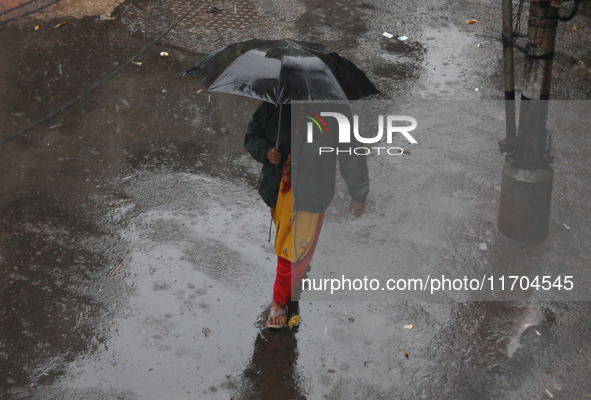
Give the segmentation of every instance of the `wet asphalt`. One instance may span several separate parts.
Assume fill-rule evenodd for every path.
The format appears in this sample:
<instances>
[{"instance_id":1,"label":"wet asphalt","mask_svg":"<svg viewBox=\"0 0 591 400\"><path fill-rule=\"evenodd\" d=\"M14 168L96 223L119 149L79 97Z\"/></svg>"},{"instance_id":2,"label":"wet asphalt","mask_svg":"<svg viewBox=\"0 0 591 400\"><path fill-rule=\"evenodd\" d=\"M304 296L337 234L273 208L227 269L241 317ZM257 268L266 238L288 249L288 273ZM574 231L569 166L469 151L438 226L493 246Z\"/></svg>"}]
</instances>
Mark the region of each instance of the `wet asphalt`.
<instances>
[{"instance_id":1,"label":"wet asphalt","mask_svg":"<svg viewBox=\"0 0 591 400\"><path fill-rule=\"evenodd\" d=\"M259 1L251 4L257 19L228 29L213 26L203 4L191 22L184 21L125 65L196 3L130 0L118 5L108 1L86 15L84 2L64 1L39 13L0 25L0 142L0 177L0 399L580 399L591 398L590 305L590 188L591 4L583 1L578 17L558 28L549 130L553 137L555 174L549 237L539 244L523 245L504 238L496 228L501 172L504 160L495 147L504 134L500 11L484 1L367 2ZM382 92L368 103L377 109L417 116L419 145L409 148L411 156L368 158L372 184L366 213L359 219L347 214L347 190L339 180L309 276L423 277L435 273L458 277L540 274L575 276L576 291L531 291L515 297L497 290L472 293L451 290L434 296L423 293L303 293L299 303L291 303L290 314L301 315L300 325L276 333L263 328L274 279L275 257L269 241L269 214L257 192L258 166L242 148L242 134L258 102L240 97L205 92L199 82L183 73L206 54L224 45L252 38L293 38L323 43L359 65ZM58 114L39 122L119 69L118 73ZM233 9L231 2L221 2L221 9ZM518 77L523 59L516 54Z\"/></svg>"}]
</instances>

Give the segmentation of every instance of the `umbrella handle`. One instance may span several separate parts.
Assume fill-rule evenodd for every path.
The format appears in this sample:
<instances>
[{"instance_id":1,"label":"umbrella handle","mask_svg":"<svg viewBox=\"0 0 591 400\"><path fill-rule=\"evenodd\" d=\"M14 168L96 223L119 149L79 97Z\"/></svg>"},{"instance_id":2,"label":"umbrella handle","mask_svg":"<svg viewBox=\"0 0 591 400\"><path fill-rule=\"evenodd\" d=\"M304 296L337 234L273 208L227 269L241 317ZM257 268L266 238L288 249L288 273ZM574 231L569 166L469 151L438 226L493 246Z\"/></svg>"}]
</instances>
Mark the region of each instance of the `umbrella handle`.
<instances>
[{"instance_id":1,"label":"umbrella handle","mask_svg":"<svg viewBox=\"0 0 591 400\"><path fill-rule=\"evenodd\" d=\"M275 148L278 149L279 143L279 139L281 123L282 109L282 104L280 104L279 107L279 115L278 122L277 137L276 141Z\"/></svg>"}]
</instances>

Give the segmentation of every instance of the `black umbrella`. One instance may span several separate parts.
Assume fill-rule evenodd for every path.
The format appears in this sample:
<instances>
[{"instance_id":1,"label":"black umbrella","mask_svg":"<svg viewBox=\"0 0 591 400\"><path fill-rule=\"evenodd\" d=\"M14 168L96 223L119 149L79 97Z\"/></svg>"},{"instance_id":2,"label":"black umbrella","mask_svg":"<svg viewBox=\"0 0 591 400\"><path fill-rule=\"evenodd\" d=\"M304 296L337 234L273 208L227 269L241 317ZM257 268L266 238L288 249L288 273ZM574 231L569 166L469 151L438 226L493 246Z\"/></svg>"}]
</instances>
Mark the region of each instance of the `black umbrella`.
<instances>
[{"instance_id":1,"label":"black umbrella","mask_svg":"<svg viewBox=\"0 0 591 400\"><path fill-rule=\"evenodd\" d=\"M236 94L258 99L278 105L299 101L337 101L356 100L379 92L361 70L348 60L318 44L286 40L271 41L267 40L251 40L230 45L208 56L187 72L202 81L207 87L208 91Z\"/></svg>"},{"instance_id":2,"label":"black umbrella","mask_svg":"<svg viewBox=\"0 0 591 400\"><path fill-rule=\"evenodd\" d=\"M360 69L351 62L319 44L301 42L288 39L275 41L254 39L249 41L232 44L209 55L187 72L202 81L206 86L208 91L236 94L263 100L280 106L279 118L281 117L281 105L297 101L339 101L356 100L379 92ZM278 146L281 119L279 119L277 139Z\"/></svg>"}]
</instances>

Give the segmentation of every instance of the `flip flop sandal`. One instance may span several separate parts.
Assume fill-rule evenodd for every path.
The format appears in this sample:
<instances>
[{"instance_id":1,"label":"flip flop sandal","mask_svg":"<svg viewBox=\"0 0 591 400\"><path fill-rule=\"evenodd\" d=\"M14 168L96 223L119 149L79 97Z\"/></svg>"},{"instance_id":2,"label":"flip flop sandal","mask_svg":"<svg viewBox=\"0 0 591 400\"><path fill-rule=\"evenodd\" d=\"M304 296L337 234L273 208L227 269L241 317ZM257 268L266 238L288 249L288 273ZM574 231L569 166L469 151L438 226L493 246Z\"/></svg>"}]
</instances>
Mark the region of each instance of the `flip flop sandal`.
<instances>
[{"instance_id":1,"label":"flip flop sandal","mask_svg":"<svg viewBox=\"0 0 591 400\"><path fill-rule=\"evenodd\" d=\"M283 324L279 325L267 324L266 326L267 328L276 329L284 329L287 324L287 306L284 307L286 308L276 309L270 309L270 315L273 322L277 317L282 316L286 316L285 321Z\"/></svg>"}]
</instances>

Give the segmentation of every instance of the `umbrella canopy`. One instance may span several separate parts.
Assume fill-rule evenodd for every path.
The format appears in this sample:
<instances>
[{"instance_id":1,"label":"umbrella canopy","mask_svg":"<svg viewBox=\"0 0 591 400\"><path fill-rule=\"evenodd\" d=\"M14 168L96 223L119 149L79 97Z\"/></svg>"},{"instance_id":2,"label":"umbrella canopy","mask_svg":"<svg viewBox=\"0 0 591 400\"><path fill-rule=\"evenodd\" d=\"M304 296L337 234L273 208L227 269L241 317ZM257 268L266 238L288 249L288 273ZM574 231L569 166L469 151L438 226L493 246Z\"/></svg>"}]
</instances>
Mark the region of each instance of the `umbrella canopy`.
<instances>
[{"instance_id":1,"label":"umbrella canopy","mask_svg":"<svg viewBox=\"0 0 591 400\"><path fill-rule=\"evenodd\" d=\"M299 101L337 101L356 100L379 92L359 68L346 59L318 44L287 40L271 41L257 39L230 45L208 56L187 72L202 81L207 87L208 91L236 94L254 98L278 105Z\"/></svg>"}]
</instances>

